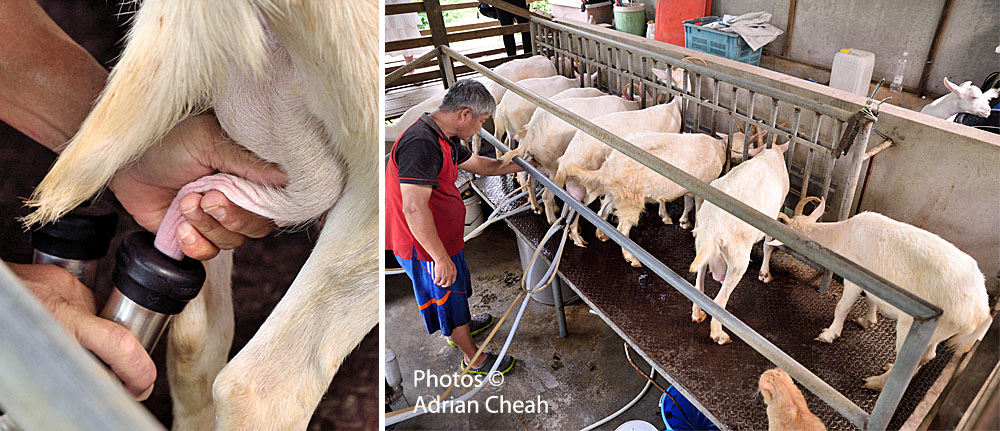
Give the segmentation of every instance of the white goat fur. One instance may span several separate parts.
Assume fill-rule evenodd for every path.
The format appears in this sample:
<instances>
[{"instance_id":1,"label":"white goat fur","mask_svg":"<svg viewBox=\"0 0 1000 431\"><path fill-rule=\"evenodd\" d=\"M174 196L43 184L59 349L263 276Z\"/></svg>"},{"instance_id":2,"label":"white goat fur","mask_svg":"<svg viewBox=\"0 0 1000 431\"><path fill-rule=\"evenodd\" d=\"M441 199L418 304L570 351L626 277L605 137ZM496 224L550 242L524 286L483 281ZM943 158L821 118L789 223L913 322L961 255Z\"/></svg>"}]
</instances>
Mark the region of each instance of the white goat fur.
<instances>
[{"instance_id":1,"label":"white goat fur","mask_svg":"<svg viewBox=\"0 0 1000 431\"><path fill-rule=\"evenodd\" d=\"M395 142L402 134L409 127L417 121L423 113L435 111L443 100L446 91L442 89L437 93L405 111L393 124L385 126L385 132L384 140Z\"/></svg>"},{"instance_id":2,"label":"white goat fur","mask_svg":"<svg viewBox=\"0 0 1000 431\"><path fill-rule=\"evenodd\" d=\"M696 256L689 269L697 274L695 287L703 292L706 267L710 266L714 277L723 284L714 302L724 309L731 294L747 269L753 244L761 240L764 233L711 203L706 200L697 211L694 229ZM789 189L789 180L782 153L785 147L776 146L737 166L722 177L712 182L712 186L770 217L777 218ZM719 344L729 343L730 339L717 319L713 318L711 322L711 338ZM764 249L764 260L758 278L766 283L770 281L769 263L772 247L765 242ZM692 306L692 321L702 322L707 315L696 305Z\"/></svg>"},{"instance_id":3,"label":"white goat fur","mask_svg":"<svg viewBox=\"0 0 1000 431\"><path fill-rule=\"evenodd\" d=\"M960 86L956 86L945 77L943 80L944 84L951 92L935 100L922 108L920 112L940 118L947 119L959 113L970 113L982 117L989 117L991 108L988 103L990 99L997 97L997 89L991 89L983 93L980 88L967 81Z\"/></svg>"},{"instance_id":4,"label":"white goat fur","mask_svg":"<svg viewBox=\"0 0 1000 431\"><path fill-rule=\"evenodd\" d=\"M377 258L378 134L378 2L366 0L338 9L325 2L298 0L145 0L137 14L121 59L90 115L33 195L28 223L52 222L102 189L116 172L130 164L187 116L213 106L224 129L235 141L264 159L280 165L288 174L288 186L278 189L243 183L260 194L260 203L294 223L305 223L326 213L326 223L313 252L279 304L244 349L227 365L233 330L231 291L232 254L226 251L207 263L208 280L200 295L175 319L168 336L168 369L174 408L174 429L304 430L315 408L344 358L378 322Z\"/></svg>"},{"instance_id":5,"label":"white goat fur","mask_svg":"<svg viewBox=\"0 0 1000 431\"><path fill-rule=\"evenodd\" d=\"M605 192L600 188L592 190L585 187L573 178L566 175L565 164L572 163L585 170L596 170L601 166L612 151L610 147L585 132L576 131L562 157L557 161L558 167L553 182L560 187L564 186L572 196L586 205L588 205ZM652 132L675 133L681 130L681 98L677 97L667 104L656 105L642 110L611 113L595 119L594 124L620 137L639 132ZM570 235L576 246L585 247L586 241L579 235L579 215L572 222ZM672 81L673 85L679 87L683 77L683 69L675 68ZM661 212L665 212L665 208L661 208Z\"/></svg>"},{"instance_id":6,"label":"white goat fur","mask_svg":"<svg viewBox=\"0 0 1000 431\"><path fill-rule=\"evenodd\" d=\"M647 203L659 203L661 208L660 215L665 224L672 223L664 208L664 204L680 197L685 196L685 208L682 219L686 221L688 214L694 205L693 196L680 186L622 153L614 151L598 170L586 171L569 161L565 167L567 174L575 176L588 189L604 189L619 221L618 230L626 236L637 222ZM705 182L715 180L721 172L725 158L725 142L703 134L656 133L645 133L627 136L630 142L662 160ZM634 267L641 267L641 262L623 248L623 256Z\"/></svg>"},{"instance_id":7,"label":"white goat fur","mask_svg":"<svg viewBox=\"0 0 1000 431\"><path fill-rule=\"evenodd\" d=\"M539 109L534 112L526 128L517 133L519 144L517 148L503 155L500 159L506 166L515 156L529 156L541 165L547 175L554 175L558 166L558 160L562 155L577 129L544 109ZM607 113L638 109L638 103L626 100L617 96L606 95L601 97L569 98L554 100L557 104L582 117L591 120ZM550 223L555 221L554 209L547 204L546 211ZM543 200L547 199L551 193L547 189L543 194ZM576 89L565 90L572 91Z\"/></svg>"},{"instance_id":8,"label":"white goat fur","mask_svg":"<svg viewBox=\"0 0 1000 431\"><path fill-rule=\"evenodd\" d=\"M537 107L534 103L512 92L507 92L497 106L494 117L495 131L494 135L499 141L508 131L513 132L521 130L528 122ZM530 78L517 82L524 88L543 97L549 98L567 89L579 87L579 80L558 75L542 78Z\"/></svg>"},{"instance_id":9,"label":"white goat fur","mask_svg":"<svg viewBox=\"0 0 1000 431\"><path fill-rule=\"evenodd\" d=\"M789 225L798 232L908 291L941 308L943 312L920 364L922 365L935 357L938 344L944 340L959 353L967 352L976 340L981 340L992 321L983 275L973 258L937 235L916 227L873 212L860 213L844 221L827 223L817 222L824 210L822 203L809 215L801 214L805 201L801 201ZM896 352L897 355L912 322L912 318L869 292L867 296L868 309L866 315L857 319L858 323L866 328L876 323L879 307L887 315L896 319ZM831 325L822 331L816 340L831 343L840 336L846 316L861 292L861 288L849 280L845 280L843 294L836 307L834 319ZM864 387L880 390L889 374L885 373L865 379Z\"/></svg>"},{"instance_id":10,"label":"white goat fur","mask_svg":"<svg viewBox=\"0 0 1000 431\"><path fill-rule=\"evenodd\" d=\"M528 58L515 60L504 63L494 68L494 72L514 82L532 78L541 78L558 75L554 62L545 56L536 55ZM498 105L507 91L506 87L488 79L485 85L488 90L493 96Z\"/></svg>"}]
</instances>

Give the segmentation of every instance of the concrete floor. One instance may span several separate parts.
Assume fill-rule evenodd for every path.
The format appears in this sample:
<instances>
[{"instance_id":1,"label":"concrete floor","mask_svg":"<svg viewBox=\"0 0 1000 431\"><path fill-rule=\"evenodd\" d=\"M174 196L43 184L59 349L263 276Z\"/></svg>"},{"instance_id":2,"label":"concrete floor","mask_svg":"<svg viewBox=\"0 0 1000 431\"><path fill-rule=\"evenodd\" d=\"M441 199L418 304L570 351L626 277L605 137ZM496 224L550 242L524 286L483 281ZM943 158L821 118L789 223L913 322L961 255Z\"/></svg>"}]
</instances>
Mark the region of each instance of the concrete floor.
<instances>
[{"instance_id":1,"label":"concrete floor","mask_svg":"<svg viewBox=\"0 0 1000 431\"><path fill-rule=\"evenodd\" d=\"M646 380L633 369L624 356L623 341L581 301L565 307L570 335L564 339L559 338L554 308L531 300L509 351L517 359L514 369L508 373L499 389L486 387L472 399L479 400L480 414L430 413L397 425L397 429L580 429L618 410L638 394ZM461 355L458 350L447 345L439 333L428 335L416 307L409 279L404 275L386 277L385 325L386 343L395 352L404 380L404 393L412 406L421 395L425 403L442 393L447 387L428 386L425 379L415 388L414 370L423 370L434 375L457 374ZM483 234L467 243L465 253L472 273L473 289L470 305L473 314L489 312L499 319L518 293L521 270L514 234L505 223L501 222L486 229ZM643 399L631 409L600 429L613 429L627 420L641 419L663 428L657 406L661 392L652 386ZM544 401L549 405L548 413L486 413L487 399L502 395L505 400ZM488 351L499 352L516 313L515 309L488 347ZM648 374L649 366L633 351L632 359ZM489 330L475 337L478 343L485 339ZM657 382L666 387L664 380L660 377ZM490 406L498 406L496 398ZM459 395L466 390L455 389Z\"/></svg>"}]
</instances>

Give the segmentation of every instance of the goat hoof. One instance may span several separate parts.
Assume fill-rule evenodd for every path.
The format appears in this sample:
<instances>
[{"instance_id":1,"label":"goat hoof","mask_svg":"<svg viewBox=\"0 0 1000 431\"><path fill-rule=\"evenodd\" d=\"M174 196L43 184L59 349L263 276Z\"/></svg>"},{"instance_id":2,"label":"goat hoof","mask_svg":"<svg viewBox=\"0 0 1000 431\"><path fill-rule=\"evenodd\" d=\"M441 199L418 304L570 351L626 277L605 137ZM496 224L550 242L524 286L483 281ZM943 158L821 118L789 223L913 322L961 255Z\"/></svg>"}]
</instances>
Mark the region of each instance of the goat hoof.
<instances>
[{"instance_id":1,"label":"goat hoof","mask_svg":"<svg viewBox=\"0 0 1000 431\"><path fill-rule=\"evenodd\" d=\"M730 343L731 341L730 337L725 333L724 332L721 334L713 335L712 338L718 345L724 345Z\"/></svg>"},{"instance_id":2,"label":"goat hoof","mask_svg":"<svg viewBox=\"0 0 1000 431\"><path fill-rule=\"evenodd\" d=\"M682 220L680 221L679 222L679 226L683 229L687 230L691 229L692 226L690 222L686 220Z\"/></svg>"},{"instance_id":3,"label":"goat hoof","mask_svg":"<svg viewBox=\"0 0 1000 431\"><path fill-rule=\"evenodd\" d=\"M874 326L877 322L877 318L874 318L870 320L864 317L860 317L856 319L856 323L858 323L862 328L867 329L872 326Z\"/></svg>"},{"instance_id":4,"label":"goat hoof","mask_svg":"<svg viewBox=\"0 0 1000 431\"><path fill-rule=\"evenodd\" d=\"M825 328L821 333L816 339L817 340L826 343L831 343L840 336L836 334L828 328Z\"/></svg>"},{"instance_id":5,"label":"goat hoof","mask_svg":"<svg viewBox=\"0 0 1000 431\"><path fill-rule=\"evenodd\" d=\"M609 238L606 234L599 230L597 230L595 234L595 237L599 240L603 242L605 242L609 240Z\"/></svg>"},{"instance_id":6,"label":"goat hoof","mask_svg":"<svg viewBox=\"0 0 1000 431\"><path fill-rule=\"evenodd\" d=\"M883 389L885 382L887 374L882 374L884 375L872 376L864 379L864 383L861 388L879 391Z\"/></svg>"},{"instance_id":7,"label":"goat hoof","mask_svg":"<svg viewBox=\"0 0 1000 431\"><path fill-rule=\"evenodd\" d=\"M882 370L887 372L890 371L893 365L894 364L890 363L885 365L882 367Z\"/></svg>"},{"instance_id":8,"label":"goat hoof","mask_svg":"<svg viewBox=\"0 0 1000 431\"><path fill-rule=\"evenodd\" d=\"M665 225L672 225L673 223L671 218L669 217L664 217L662 220Z\"/></svg>"},{"instance_id":9,"label":"goat hoof","mask_svg":"<svg viewBox=\"0 0 1000 431\"><path fill-rule=\"evenodd\" d=\"M698 310L697 312L693 312L691 317L693 322L696 323L701 323L706 319L707 315L704 311Z\"/></svg>"},{"instance_id":10,"label":"goat hoof","mask_svg":"<svg viewBox=\"0 0 1000 431\"><path fill-rule=\"evenodd\" d=\"M582 248L586 248L587 243L585 240L579 239L581 240L574 240L574 245L575 245Z\"/></svg>"},{"instance_id":11,"label":"goat hoof","mask_svg":"<svg viewBox=\"0 0 1000 431\"><path fill-rule=\"evenodd\" d=\"M770 283L773 279L770 273L760 273L758 279L764 283Z\"/></svg>"}]
</instances>

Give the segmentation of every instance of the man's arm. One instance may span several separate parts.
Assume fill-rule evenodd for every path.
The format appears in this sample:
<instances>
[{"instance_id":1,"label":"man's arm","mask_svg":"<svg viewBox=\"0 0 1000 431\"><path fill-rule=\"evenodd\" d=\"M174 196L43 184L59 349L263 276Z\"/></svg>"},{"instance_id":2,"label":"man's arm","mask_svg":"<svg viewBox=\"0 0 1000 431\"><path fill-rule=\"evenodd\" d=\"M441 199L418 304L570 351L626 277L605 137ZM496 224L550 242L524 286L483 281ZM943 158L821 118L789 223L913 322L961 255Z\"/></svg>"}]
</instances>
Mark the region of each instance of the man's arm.
<instances>
[{"instance_id":1,"label":"man's arm","mask_svg":"<svg viewBox=\"0 0 1000 431\"><path fill-rule=\"evenodd\" d=\"M87 115L105 83L107 71L53 22L34 0L0 1L0 55L0 119L56 153L75 133Z\"/></svg>"},{"instance_id":2,"label":"man's arm","mask_svg":"<svg viewBox=\"0 0 1000 431\"><path fill-rule=\"evenodd\" d=\"M428 204L432 191L432 187L427 185L405 184L400 184L402 203L402 210L410 231L419 244L428 252L435 263L434 274L434 283L445 288L455 282L457 271L441 240L434 223L434 219Z\"/></svg>"},{"instance_id":3,"label":"man's arm","mask_svg":"<svg viewBox=\"0 0 1000 431\"><path fill-rule=\"evenodd\" d=\"M521 172L523 169L515 163L511 163L506 166L501 167L501 162L498 160L473 154L468 160L458 165L462 169L477 174L487 176L501 175L509 173Z\"/></svg>"}]
</instances>

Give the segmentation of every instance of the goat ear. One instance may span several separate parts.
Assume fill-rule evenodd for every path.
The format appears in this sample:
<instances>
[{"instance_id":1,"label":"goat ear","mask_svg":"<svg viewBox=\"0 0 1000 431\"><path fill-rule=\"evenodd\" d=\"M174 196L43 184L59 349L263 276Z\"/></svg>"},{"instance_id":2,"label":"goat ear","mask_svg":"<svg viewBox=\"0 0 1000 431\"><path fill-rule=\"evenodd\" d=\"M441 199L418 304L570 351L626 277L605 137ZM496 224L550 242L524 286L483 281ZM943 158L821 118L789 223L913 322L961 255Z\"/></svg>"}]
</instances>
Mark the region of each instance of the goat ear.
<instances>
[{"instance_id":1,"label":"goat ear","mask_svg":"<svg viewBox=\"0 0 1000 431\"><path fill-rule=\"evenodd\" d=\"M784 245L781 241L777 240L772 240L768 242L765 243L768 245L769 245L773 247L779 247Z\"/></svg>"},{"instance_id":2,"label":"goat ear","mask_svg":"<svg viewBox=\"0 0 1000 431\"><path fill-rule=\"evenodd\" d=\"M983 93L983 99L988 101L999 96L997 95L1000 95L1000 89L996 88L991 88Z\"/></svg>"},{"instance_id":3,"label":"goat ear","mask_svg":"<svg viewBox=\"0 0 1000 431\"><path fill-rule=\"evenodd\" d=\"M672 74L671 76L672 80L671 81L674 86L680 88L684 88L682 84L683 84L684 69L680 68L673 68Z\"/></svg>"},{"instance_id":4,"label":"goat ear","mask_svg":"<svg viewBox=\"0 0 1000 431\"><path fill-rule=\"evenodd\" d=\"M823 214L825 209L825 198L821 198L818 204L814 210L809 214L809 219L814 222L818 220Z\"/></svg>"},{"instance_id":5,"label":"goat ear","mask_svg":"<svg viewBox=\"0 0 1000 431\"><path fill-rule=\"evenodd\" d=\"M652 71L656 77L660 78L661 80L666 81L670 80L665 70L653 68Z\"/></svg>"},{"instance_id":6,"label":"goat ear","mask_svg":"<svg viewBox=\"0 0 1000 431\"><path fill-rule=\"evenodd\" d=\"M948 90L957 94L961 94L961 87L957 86L953 83L949 81L947 77L943 77L943 82L945 86Z\"/></svg>"}]
</instances>

